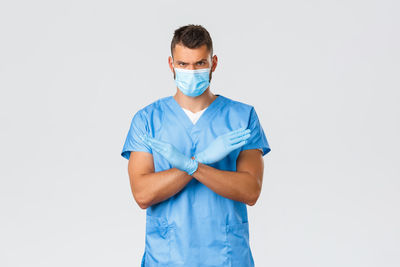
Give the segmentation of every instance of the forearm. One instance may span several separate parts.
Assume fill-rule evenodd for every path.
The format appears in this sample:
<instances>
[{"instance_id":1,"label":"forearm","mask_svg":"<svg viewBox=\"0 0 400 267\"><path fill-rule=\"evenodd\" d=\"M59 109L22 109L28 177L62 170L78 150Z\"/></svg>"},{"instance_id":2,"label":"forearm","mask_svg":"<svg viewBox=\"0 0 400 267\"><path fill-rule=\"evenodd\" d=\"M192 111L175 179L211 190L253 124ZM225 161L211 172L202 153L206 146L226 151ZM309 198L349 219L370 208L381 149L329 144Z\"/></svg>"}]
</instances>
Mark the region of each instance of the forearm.
<instances>
[{"instance_id":1,"label":"forearm","mask_svg":"<svg viewBox=\"0 0 400 267\"><path fill-rule=\"evenodd\" d=\"M193 173L193 177L216 193L222 196L227 198L245 203L249 205L253 205L257 199L260 193L261 189L261 185L252 177L250 173L245 172L233 171L223 171L201 163L198 164L198 169Z\"/></svg>"},{"instance_id":2,"label":"forearm","mask_svg":"<svg viewBox=\"0 0 400 267\"><path fill-rule=\"evenodd\" d=\"M185 172L175 168L172 168L167 170L145 174L141 175L140 179L140 183L137 183L136 187L139 195L140 203L141 208L145 209L150 206L156 204L165 200L174 195L183 189L186 185L193 178Z\"/></svg>"}]
</instances>

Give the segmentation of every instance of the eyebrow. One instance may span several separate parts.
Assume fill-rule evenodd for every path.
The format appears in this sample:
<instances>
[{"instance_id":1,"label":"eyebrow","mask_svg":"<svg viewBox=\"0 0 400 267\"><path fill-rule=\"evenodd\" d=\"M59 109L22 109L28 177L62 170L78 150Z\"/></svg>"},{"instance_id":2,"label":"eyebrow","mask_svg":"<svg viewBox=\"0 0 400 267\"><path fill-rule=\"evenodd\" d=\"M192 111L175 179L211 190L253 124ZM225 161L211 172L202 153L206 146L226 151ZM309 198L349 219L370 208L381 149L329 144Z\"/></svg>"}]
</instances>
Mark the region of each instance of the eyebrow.
<instances>
[{"instance_id":1,"label":"eyebrow","mask_svg":"<svg viewBox=\"0 0 400 267\"><path fill-rule=\"evenodd\" d=\"M207 59L205 58L203 59L202 59L194 63L204 62L202 61L207 61ZM185 63L185 64L188 62L182 62L184 61L177 60L177 63Z\"/></svg>"}]
</instances>

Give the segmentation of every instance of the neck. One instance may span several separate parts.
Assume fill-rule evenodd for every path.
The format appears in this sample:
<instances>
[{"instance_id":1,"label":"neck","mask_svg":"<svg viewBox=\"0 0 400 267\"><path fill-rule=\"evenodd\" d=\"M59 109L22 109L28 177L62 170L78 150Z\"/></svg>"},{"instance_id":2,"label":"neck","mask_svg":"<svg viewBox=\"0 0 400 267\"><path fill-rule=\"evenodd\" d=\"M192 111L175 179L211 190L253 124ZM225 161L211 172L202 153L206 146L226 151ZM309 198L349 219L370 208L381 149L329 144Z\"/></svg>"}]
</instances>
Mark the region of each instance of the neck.
<instances>
[{"instance_id":1,"label":"neck","mask_svg":"<svg viewBox=\"0 0 400 267\"><path fill-rule=\"evenodd\" d=\"M217 97L217 96L210 91L210 87L208 87L200 96L194 97L187 96L181 92L177 87L177 93L173 96L174 98L180 106L194 113L199 111L202 110L210 105Z\"/></svg>"}]
</instances>

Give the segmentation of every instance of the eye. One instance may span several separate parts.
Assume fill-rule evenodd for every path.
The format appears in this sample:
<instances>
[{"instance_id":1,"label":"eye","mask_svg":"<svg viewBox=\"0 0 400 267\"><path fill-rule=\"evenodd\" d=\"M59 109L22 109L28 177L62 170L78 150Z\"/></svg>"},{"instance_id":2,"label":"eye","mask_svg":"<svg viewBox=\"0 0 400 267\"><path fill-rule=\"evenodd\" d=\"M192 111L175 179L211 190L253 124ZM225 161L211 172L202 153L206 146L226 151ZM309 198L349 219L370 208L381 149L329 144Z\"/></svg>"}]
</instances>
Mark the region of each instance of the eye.
<instances>
[{"instance_id":1,"label":"eye","mask_svg":"<svg viewBox=\"0 0 400 267\"><path fill-rule=\"evenodd\" d=\"M186 63L181 62L177 64L180 66L184 66Z\"/></svg>"},{"instance_id":2,"label":"eye","mask_svg":"<svg viewBox=\"0 0 400 267\"><path fill-rule=\"evenodd\" d=\"M196 64L200 65L204 65L206 63L204 62L199 62Z\"/></svg>"}]
</instances>

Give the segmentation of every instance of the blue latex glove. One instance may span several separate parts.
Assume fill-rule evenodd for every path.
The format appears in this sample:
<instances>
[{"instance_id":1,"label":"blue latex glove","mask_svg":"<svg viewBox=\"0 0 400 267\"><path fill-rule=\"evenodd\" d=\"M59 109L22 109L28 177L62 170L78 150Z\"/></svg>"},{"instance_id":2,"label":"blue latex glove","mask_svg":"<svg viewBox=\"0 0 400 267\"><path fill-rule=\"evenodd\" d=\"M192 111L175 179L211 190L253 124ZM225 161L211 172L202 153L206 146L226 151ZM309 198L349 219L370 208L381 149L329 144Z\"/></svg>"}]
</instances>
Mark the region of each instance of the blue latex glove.
<instances>
[{"instance_id":1,"label":"blue latex glove","mask_svg":"<svg viewBox=\"0 0 400 267\"><path fill-rule=\"evenodd\" d=\"M200 152L195 154L194 159L204 164L208 164L216 162L222 159L227 156L230 152L246 144L248 142L246 141L250 136L251 129L240 128L219 136L210 143L208 147L204 150Z\"/></svg>"},{"instance_id":2,"label":"blue latex glove","mask_svg":"<svg viewBox=\"0 0 400 267\"><path fill-rule=\"evenodd\" d=\"M176 147L169 143L158 140L146 135L141 135L140 138L154 150L159 153L174 167L186 172L191 175L197 170L198 166L198 161L184 155L178 151Z\"/></svg>"}]
</instances>

